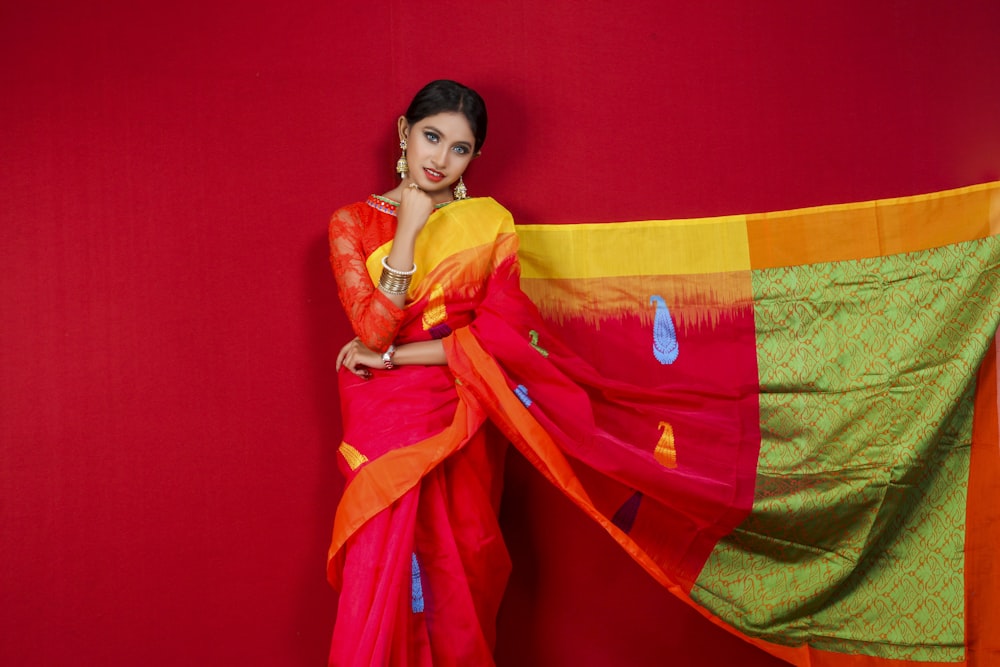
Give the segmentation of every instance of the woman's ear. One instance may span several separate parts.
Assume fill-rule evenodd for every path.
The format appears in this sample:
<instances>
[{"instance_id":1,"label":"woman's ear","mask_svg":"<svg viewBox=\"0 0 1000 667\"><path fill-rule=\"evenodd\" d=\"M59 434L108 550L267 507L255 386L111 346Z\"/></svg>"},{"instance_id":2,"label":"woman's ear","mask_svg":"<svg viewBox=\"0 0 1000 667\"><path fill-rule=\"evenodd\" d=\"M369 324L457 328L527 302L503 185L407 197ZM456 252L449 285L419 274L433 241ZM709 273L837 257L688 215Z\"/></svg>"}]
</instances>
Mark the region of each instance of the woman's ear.
<instances>
[{"instance_id":1,"label":"woman's ear","mask_svg":"<svg viewBox=\"0 0 1000 667\"><path fill-rule=\"evenodd\" d=\"M406 116L400 116L398 120L398 126L399 140L403 141L407 139L409 131L409 125L405 117Z\"/></svg>"}]
</instances>

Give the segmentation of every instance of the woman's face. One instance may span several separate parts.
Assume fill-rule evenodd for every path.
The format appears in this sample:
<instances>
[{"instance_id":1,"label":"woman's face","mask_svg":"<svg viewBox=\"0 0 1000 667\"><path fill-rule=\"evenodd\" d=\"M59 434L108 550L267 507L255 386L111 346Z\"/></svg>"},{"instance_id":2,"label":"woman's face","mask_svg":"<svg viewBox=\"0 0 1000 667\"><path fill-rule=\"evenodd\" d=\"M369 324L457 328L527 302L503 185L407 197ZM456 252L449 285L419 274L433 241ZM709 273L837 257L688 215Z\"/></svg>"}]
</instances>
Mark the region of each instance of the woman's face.
<instances>
[{"instance_id":1,"label":"woman's face","mask_svg":"<svg viewBox=\"0 0 1000 667\"><path fill-rule=\"evenodd\" d=\"M451 199L449 188L455 184L465 171L473 157L475 139L469 123L463 114L456 112L443 112L423 119L409 126L404 118L400 118L400 136L407 141L406 155L409 168L409 178L430 195L440 195L440 199Z\"/></svg>"}]
</instances>

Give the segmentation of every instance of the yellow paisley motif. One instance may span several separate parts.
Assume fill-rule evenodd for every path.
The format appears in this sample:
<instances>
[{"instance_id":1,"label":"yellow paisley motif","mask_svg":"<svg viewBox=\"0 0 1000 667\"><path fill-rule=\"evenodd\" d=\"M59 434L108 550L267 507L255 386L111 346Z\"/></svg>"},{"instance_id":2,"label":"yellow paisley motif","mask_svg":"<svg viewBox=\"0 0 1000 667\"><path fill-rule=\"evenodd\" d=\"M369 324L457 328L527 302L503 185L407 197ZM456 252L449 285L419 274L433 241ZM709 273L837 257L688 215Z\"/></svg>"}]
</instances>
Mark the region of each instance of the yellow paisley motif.
<instances>
[{"instance_id":1,"label":"yellow paisley motif","mask_svg":"<svg viewBox=\"0 0 1000 667\"><path fill-rule=\"evenodd\" d=\"M424 330L428 330L437 325L444 323L447 318L447 312L445 304L443 287L439 284L435 284L430 293L427 306L424 311L422 321Z\"/></svg>"},{"instance_id":2,"label":"yellow paisley motif","mask_svg":"<svg viewBox=\"0 0 1000 667\"><path fill-rule=\"evenodd\" d=\"M352 471L355 470L368 461L367 457L352 446L345 442L342 442L338 451L344 458Z\"/></svg>"},{"instance_id":3,"label":"yellow paisley motif","mask_svg":"<svg viewBox=\"0 0 1000 667\"><path fill-rule=\"evenodd\" d=\"M673 430L671 425L666 422L660 422L659 427L662 431L661 435L654 451L654 458L664 467L673 469L677 467L677 457Z\"/></svg>"}]
</instances>

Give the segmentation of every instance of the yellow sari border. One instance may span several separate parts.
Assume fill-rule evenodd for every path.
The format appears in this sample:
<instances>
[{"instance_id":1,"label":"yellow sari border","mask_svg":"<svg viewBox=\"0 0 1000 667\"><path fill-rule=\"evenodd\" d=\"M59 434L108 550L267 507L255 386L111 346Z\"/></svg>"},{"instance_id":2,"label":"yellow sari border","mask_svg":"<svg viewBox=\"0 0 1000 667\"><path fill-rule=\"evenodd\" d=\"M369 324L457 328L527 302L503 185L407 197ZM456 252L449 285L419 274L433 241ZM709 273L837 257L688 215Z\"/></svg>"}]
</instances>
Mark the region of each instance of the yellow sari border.
<instances>
[{"instance_id":1,"label":"yellow sari border","mask_svg":"<svg viewBox=\"0 0 1000 667\"><path fill-rule=\"evenodd\" d=\"M575 279L657 275L718 273L751 268L745 216L728 216L715 218L608 223L521 225L516 228L521 242L520 258L523 278Z\"/></svg>"}]
</instances>

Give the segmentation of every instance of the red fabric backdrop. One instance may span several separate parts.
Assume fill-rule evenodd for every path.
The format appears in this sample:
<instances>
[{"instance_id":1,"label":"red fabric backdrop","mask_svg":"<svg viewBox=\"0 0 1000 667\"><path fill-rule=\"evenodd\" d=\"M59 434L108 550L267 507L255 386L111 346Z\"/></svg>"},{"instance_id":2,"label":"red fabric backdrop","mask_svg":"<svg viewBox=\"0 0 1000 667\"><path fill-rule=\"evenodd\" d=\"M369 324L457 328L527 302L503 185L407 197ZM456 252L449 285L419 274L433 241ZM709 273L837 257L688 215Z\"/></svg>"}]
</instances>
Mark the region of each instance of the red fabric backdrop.
<instances>
[{"instance_id":1,"label":"red fabric backdrop","mask_svg":"<svg viewBox=\"0 0 1000 667\"><path fill-rule=\"evenodd\" d=\"M1000 178L1000 7L994 2L903 3L829 2L708 3L612 2L378 3L42 2L5 6L0 14L0 577L0 663L8 665L323 665L336 603L324 580L324 557L340 483L333 459L340 429L333 368L335 349L349 336L326 262L325 223L333 208L391 186L395 119L414 90L431 78L452 77L479 88L491 105L491 135L467 179L471 193L496 196L523 222L597 221L727 214L920 193ZM726 635L660 590L605 538L516 458L511 461L503 517L516 569L500 620L500 665L774 664L772 659Z\"/></svg>"}]
</instances>

